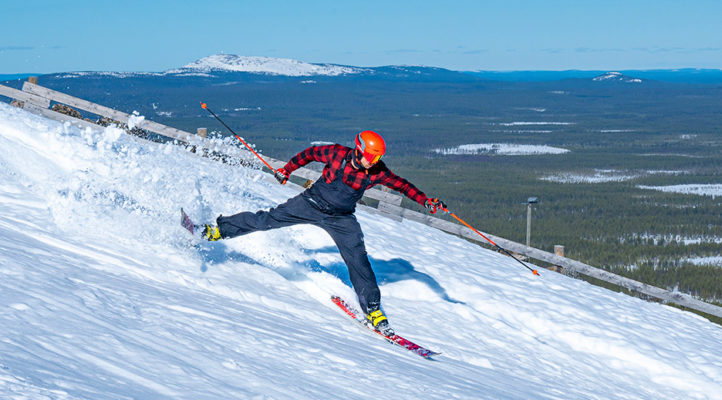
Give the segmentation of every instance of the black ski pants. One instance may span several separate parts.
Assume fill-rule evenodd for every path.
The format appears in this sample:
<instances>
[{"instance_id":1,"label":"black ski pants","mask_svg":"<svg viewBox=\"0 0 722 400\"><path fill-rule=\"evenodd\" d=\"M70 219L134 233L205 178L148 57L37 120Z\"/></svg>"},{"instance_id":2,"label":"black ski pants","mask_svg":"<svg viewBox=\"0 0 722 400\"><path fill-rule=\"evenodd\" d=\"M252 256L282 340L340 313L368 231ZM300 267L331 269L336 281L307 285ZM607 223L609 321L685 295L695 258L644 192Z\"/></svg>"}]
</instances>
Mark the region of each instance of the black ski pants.
<instances>
[{"instance_id":1,"label":"black ski pants","mask_svg":"<svg viewBox=\"0 0 722 400\"><path fill-rule=\"evenodd\" d=\"M307 194L300 194L268 211L242 212L234 215L218 217L217 222L221 235L224 239L235 237L256 231L264 231L299 224L312 224L325 230L331 237L337 246L344 261L347 266L351 282L364 312L378 309L380 301L380 293L376 279L368 258L360 225L353 214L336 215L325 213L317 208L306 198Z\"/></svg>"}]
</instances>

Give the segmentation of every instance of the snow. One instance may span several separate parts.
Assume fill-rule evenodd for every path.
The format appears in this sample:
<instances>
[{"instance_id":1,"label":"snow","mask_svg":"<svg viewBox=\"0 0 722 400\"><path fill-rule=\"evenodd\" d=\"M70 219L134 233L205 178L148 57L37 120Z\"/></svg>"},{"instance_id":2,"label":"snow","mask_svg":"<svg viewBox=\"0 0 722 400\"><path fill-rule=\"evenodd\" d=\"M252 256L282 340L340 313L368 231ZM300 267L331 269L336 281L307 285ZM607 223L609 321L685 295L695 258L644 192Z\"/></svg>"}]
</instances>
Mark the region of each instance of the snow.
<instances>
[{"instance_id":1,"label":"snow","mask_svg":"<svg viewBox=\"0 0 722 400\"><path fill-rule=\"evenodd\" d=\"M717 266L722 267L722 256L712 256L708 257L699 257L687 258L686 260L691 263L697 265L706 265Z\"/></svg>"},{"instance_id":2,"label":"snow","mask_svg":"<svg viewBox=\"0 0 722 400\"><path fill-rule=\"evenodd\" d=\"M722 399L722 328L692 313L616 293L550 271L537 278L507 257L412 221L398 222L361 211L357 212L374 269L381 283L384 307L395 330L420 344L443 353L436 361L425 360L360 328L329 301L333 293L355 302L343 263L330 238L316 227L300 226L213 243L193 239L179 225L178 209L182 206L198 221L212 221L217 215L270 207L297 193L261 171L214 162L175 146L149 143L111 128L93 131L50 121L0 102L0 305L0 399L111 399L128 398L183 399L254 398L288 399L325 398L364 399L374 396L404 399L619 399Z\"/></svg>"},{"instance_id":3,"label":"snow","mask_svg":"<svg viewBox=\"0 0 722 400\"><path fill-rule=\"evenodd\" d=\"M451 148L439 148L432 150L436 153L444 155L473 155L480 154L503 155L511 156L522 155L557 154L567 153L570 150L543 145L526 145L502 143L489 143L485 144L466 144Z\"/></svg>"},{"instance_id":4,"label":"snow","mask_svg":"<svg viewBox=\"0 0 722 400\"><path fill-rule=\"evenodd\" d=\"M131 114L128 120L127 124L129 129L140 128L142 129L145 122L145 117L140 115L137 111L133 111L132 116Z\"/></svg>"},{"instance_id":5,"label":"snow","mask_svg":"<svg viewBox=\"0 0 722 400\"><path fill-rule=\"evenodd\" d=\"M619 80L623 78L623 74L619 72L608 72L606 73L601 75L594 78L593 77L593 81L614 80Z\"/></svg>"},{"instance_id":6,"label":"snow","mask_svg":"<svg viewBox=\"0 0 722 400\"><path fill-rule=\"evenodd\" d=\"M490 132L499 133L507 133L522 134L543 133L551 133L554 131L550 130L490 130Z\"/></svg>"},{"instance_id":7,"label":"snow","mask_svg":"<svg viewBox=\"0 0 722 400\"><path fill-rule=\"evenodd\" d=\"M623 171L612 169L595 169L591 172L585 173L568 172L545 176L540 178L541 180L559 183L569 183L573 184L588 183L622 182L632 180L651 175L681 175L688 172L675 170L647 170Z\"/></svg>"},{"instance_id":8,"label":"snow","mask_svg":"<svg viewBox=\"0 0 722 400\"><path fill-rule=\"evenodd\" d=\"M639 185L637 188L661 191L665 192L711 196L713 197L722 196L722 184L682 184L680 185L658 186L649 186Z\"/></svg>"},{"instance_id":9,"label":"snow","mask_svg":"<svg viewBox=\"0 0 722 400\"><path fill-rule=\"evenodd\" d=\"M628 77L619 72L608 72L598 76L592 79L594 81L618 81L628 83L642 83L642 80L638 78L634 78Z\"/></svg>"},{"instance_id":10,"label":"snow","mask_svg":"<svg viewBox=\"0 0 722 400\"><path fill-rule=\"evenodd\" d=\"M669 234L661 235L663 234L642 233L640 234L633 234L628 236L631 239L651 240L654 245L666 245L674 243L689 245L696 245L706 243L713 243L722 244L722 237L708 236L688 236ZM623 243L627 241L627 237L624 237L619 240Z\"/></svg>"},{"instance_id":11,"label":"snow","mask_svg":"<svg viewBox=\"0 0 722 400\"><path fill-rule=\"evenodd\" d=\"M515 122L499 123L497 125L506 126L528 126L551 125L556 125L560 126L573 125L576 123L570 122L561 122L547 121L549 122L541 121L513 121Z\"/></svg>"},{"instance_id":12,"label":"snow","mask_svg":"<svg viewBox=\"0 0 722 400\"><path fill-rule=\"evenodd\" d=\"M364 69L328 64L311 64L292 59L265 57L242 56L227 54L215 54L198 60L186 65L180 69L167 71L165 73L190 73L194 72L207 73L214 71L225 71L259 73L272 75L295 76L315 76L319 75L334 76L359 73ZM308 83L311 81L303 81Z\"/></svg>"}]
</instances>

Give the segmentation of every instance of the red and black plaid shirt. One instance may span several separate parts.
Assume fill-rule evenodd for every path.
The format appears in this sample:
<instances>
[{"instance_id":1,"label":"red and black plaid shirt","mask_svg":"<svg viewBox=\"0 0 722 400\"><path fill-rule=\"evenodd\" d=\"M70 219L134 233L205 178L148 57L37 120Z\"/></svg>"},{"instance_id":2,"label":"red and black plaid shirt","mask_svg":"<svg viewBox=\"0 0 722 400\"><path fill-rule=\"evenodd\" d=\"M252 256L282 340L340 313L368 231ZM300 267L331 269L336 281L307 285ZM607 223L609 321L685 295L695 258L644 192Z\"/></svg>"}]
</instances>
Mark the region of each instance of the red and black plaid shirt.
<instances>
[{"instance_id":1,"label":"red and black plaid shirt","mask_svg":"<svg viewBox=\"0 0 722 400\"><path fill-rule=\"evenodd\" d=\"M427 196L407 180L391 172L381 160L368 170L354 168L351 162L345 163L342 176L343 182L355 190L365 190L379 184L386 186L401 193L422 205L426 202ZM326 164L323 170L322 175L326 182L330 183L336 178L347 154L354 149L338 144L333 145L315 146L310 147L296 155L283 168L290 174L297 169L313 161L321 162ZM368 179L366 187L361 188L367 177Z\"/></svg>"}]
</instances>

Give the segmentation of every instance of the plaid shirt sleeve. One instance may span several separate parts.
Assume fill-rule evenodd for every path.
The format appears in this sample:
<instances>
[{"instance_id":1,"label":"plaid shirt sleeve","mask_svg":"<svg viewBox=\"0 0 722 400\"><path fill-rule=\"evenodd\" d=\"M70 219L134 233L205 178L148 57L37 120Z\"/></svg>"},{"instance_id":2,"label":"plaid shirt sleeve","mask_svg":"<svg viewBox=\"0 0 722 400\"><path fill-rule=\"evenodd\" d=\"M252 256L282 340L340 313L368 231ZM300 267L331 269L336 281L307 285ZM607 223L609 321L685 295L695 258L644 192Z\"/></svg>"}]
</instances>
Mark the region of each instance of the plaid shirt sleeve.
<instances>
[{"instance_id":1,"label":"plaid shirt sleeve","mask_svg":"<svg viewBox=\"0 0 722 400\"><path fill-rule=\"evenodd\" d=\"M384 166L384 167L380 173L377 183L378 183L400 192L411 199L422 205L424 205L428 197L424 193L411 183L405 179L395 174Z\"/></svg>"},{"instance_id":2,"label":"plaid shirt sleeve","mask_svg":"<svg viewBox=\"0 0 722 400\"><path fill-rule=\"evenodd\" d=\"M313 161L320 162L327 164L331 163L333 160L333 155L337 153L337 152L344 147L340 145L327 145L323 146L312 146L302 151L292 158L290 160L283 168L290 174L297 169Z\"/></svg>"}]
</instances>

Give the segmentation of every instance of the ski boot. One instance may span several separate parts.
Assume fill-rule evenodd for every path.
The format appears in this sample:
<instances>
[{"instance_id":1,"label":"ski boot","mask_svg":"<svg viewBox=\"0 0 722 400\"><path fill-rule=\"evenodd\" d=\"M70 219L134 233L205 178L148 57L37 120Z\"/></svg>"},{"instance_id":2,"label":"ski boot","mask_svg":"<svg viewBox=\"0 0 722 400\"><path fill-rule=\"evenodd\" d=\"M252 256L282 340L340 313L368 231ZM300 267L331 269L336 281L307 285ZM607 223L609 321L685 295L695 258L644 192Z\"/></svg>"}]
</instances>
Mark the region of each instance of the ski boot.
<instances>
[{"instance_id":1,"label":"ski boot","mask_svg":"<svg viewBox=\"0 0 722 400\"><path fill-rule=\"evenodd\" d=\"M206 223L203 227L202 236L205 240L210 241L216 241L222 239L219 229L217 226L212 226Z\"/></svg>"},{"instance_id":2,"label":"ski boot","mask_svg":"<svg viewBox=\"0 0 722 400\"><path fill-rule=\"evenodd\" d=\"M390 327L387 317L385 315L378 305L372 305L368 307L368 312L366 315L367 320L367 324L370 324L377 331L388 337L395 335L394 329Z\"/></svg>"}]
</instances>

